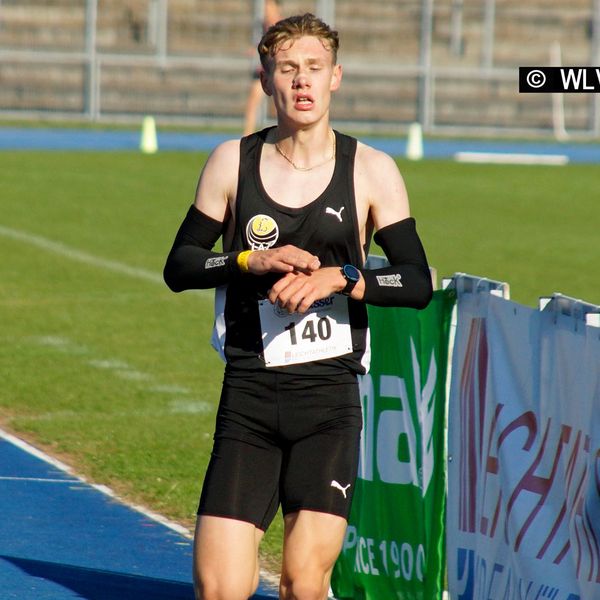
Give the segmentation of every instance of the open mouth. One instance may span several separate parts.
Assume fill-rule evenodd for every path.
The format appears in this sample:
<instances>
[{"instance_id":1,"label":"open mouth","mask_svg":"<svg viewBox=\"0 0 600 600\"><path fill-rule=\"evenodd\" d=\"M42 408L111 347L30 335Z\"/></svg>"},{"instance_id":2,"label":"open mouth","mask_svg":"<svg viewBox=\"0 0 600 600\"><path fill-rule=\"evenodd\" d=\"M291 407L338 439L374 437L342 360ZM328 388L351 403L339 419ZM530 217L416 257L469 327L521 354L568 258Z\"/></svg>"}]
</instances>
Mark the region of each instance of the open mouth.
<instances>
[{"instance_id":1,"label":"open mouth","mask_svg":"<svg viewBox=\"0 0 600 600\"><path fill-rule=\"evenodd\" d=\"M313 106L314 102L310 96L306 95L297 95L295 99L295 107L300 110L308 110Z\"/></svg>"}]
</instances>

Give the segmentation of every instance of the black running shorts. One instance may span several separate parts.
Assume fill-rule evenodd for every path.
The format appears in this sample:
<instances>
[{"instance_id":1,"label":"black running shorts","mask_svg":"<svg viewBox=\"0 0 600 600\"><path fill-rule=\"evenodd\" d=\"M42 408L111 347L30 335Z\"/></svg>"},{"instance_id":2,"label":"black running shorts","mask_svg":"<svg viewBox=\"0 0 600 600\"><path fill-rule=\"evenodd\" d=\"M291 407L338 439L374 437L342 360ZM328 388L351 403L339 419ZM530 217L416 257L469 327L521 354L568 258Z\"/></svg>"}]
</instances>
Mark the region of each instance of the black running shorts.
<instances>
[{"instance_id":1,"label":"black running shorts","mask_svg":"<svg viewBox=\"0 0 600 600\"><path fill-rule=\"evenodd\" d=\"M280 371L235 371L227 368L218 412L213 450L203 485L198 514L232 518L253 523L262 530L266 530L281 504L284 515L306 509L348 517L357 472L362 416L356 375L343 371L336 378L290 375Z\"/></svg>"}]
</instances>

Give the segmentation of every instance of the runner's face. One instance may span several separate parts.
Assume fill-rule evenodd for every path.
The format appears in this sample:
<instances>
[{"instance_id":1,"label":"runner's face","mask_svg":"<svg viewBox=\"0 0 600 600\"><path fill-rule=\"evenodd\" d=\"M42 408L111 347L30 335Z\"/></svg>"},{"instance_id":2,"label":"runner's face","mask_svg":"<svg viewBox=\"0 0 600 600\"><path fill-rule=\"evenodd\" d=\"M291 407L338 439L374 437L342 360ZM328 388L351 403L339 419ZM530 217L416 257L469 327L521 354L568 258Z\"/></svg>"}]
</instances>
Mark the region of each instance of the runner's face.
<instances>
[{"instance_id":1,"label":"runner's face","mask_svg":"<svg viewBox=\"0 0 600 600\"><path fill-rule=\"evenodd\" d=\"M267 94L272 95L277 113L279 119L289 120L300 125L307 125L317 121L328 114L331 93L339 88L341 80L341 65L333 65L331 52L325 47L319 38L307 36L284 44L274 55L270 71L263 74L263 86Z\"/></svg>"}]
</instances>

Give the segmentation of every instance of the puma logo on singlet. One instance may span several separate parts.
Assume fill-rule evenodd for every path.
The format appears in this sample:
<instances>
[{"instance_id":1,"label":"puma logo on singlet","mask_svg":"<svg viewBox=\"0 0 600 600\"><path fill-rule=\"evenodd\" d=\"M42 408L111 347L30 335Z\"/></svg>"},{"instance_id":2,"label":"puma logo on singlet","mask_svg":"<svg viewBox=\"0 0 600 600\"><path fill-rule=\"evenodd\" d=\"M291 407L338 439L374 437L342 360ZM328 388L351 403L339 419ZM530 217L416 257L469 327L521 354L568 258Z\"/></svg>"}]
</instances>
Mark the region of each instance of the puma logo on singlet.
<instances>
[{"instance_id":1,"label":"puma logo on singlet","mask_svg":"<svg viewBox=\"0 0 600 600\"><path fill-rule=\"evenodd\" d=\"M346 498L347 498L346 490L352 485L350 484L349 484L344 487L339 483L335 480L332 480L330 486L335 488L339 490L343 493L345 499Z\"/></svg>"},{"instance_id":2,"label":"puma logo on singlet","mask_svg":"<svg viewBox=\"0 0 600 600\"><path fill-rule=\"evenodd\" d=\"M341 214L345 207L343 206L338 210L340 211L337 211L330 207L326 207L326 211L325 209L326 214L331 214L335 216L340 221L338 222L342 222L342 216Z\"/></svg>"}]
</instances>

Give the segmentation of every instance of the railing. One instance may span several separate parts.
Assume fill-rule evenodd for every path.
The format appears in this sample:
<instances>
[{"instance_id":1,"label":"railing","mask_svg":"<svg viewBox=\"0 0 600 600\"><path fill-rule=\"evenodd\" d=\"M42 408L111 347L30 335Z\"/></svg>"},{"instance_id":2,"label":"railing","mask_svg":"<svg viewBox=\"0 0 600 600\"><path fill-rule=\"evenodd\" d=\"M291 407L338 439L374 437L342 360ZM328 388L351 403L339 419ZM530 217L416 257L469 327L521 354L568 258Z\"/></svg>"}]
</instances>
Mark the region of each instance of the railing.
<instances>
[{"instance_id":1,"label":"railing","mask_svg":"<svg viewBox=\"0 0 600 600\"><path fill-rule=\"evenodd\" d=\"M390 2L386 6L395 5L399 21L412 19L413 39L405 40L406 54L360 51L360 41L341 59L345 70L345 81L332 108L333 119L360 129L402 131L412 122L419 121L426 133L521 134L553 134L559 137L595 138L600 136L600 94L558 96L518 94L518 65L528 65L528 54L515 47L509 60L505 58L507 41L494 33L497 27L518 27L511 12L519 8L509 0L483 0L475 6L465 0L419 0ZM252 13L228 21L247 31L247 39L236 38L238 47L229 52L225 43L211 55L179 51L172 19L178 5L167 0L140 0L116 4L122 8L130 4L143 12L143 44L121 51L109 48L99 33L99 22L108 3L98 5L98 0L72 0L79 9L83 42L72 50L48 48L34 38L26 46L2 42L10 24L3 15L12 3L0 0L0 116L47 116L86 118L91 121L134 119L150 111L162 120L241 124L246 91L255 59L239 50L246 45L250 48L253 27L259 22L261 0L246 0ZM540 15L555 14L557 19L574 19L572 29L563 26L560 33L568 41L585 27L589 34L574 52L568 44L563 44L563 62L588 57L585 64L600 65L600 0L580 0L570 13L562 7L529 7L527 11ZM343 42L359 32L361 15L353 16L351 1L339 5L333 0L315 0L312 9L340 28ZM544 39L539 46L532 43L532 61L555 61L562 44ZM372 36L393 39L394 27L374 16ZM64 66L65 82L49 85L49 70L57 65ZM127 85L115 82L117 72L132 74ZM297 1L282 1L283 10L298 10ZM211 2L198 0L199 12ZM194 78L204 86L194 88ZM219 20L218 12L209 17ZM190 100L196 95L203 102ZM540 19L540 32L545 23Z\"/></svg>"}]
</instances>

